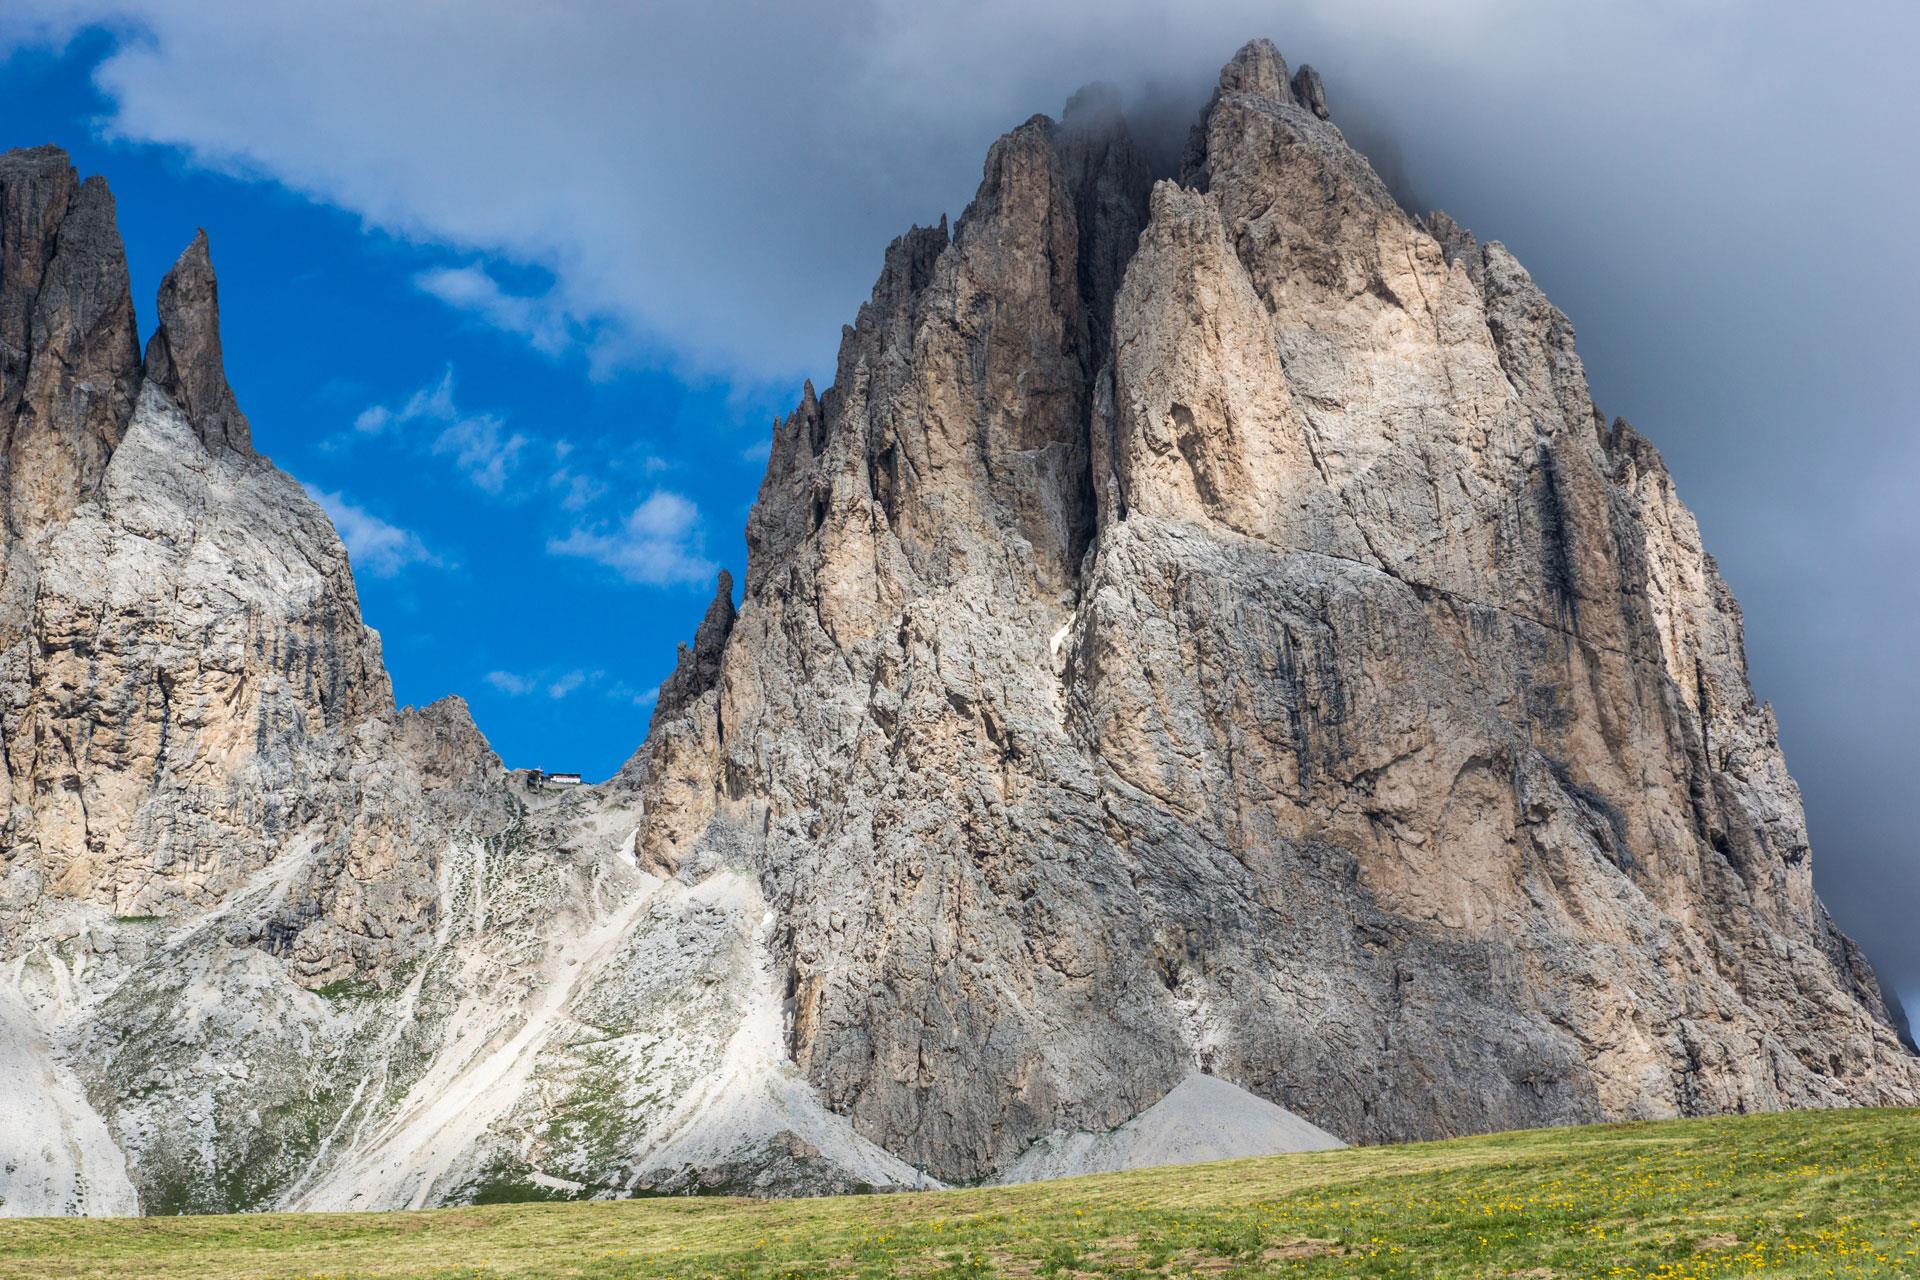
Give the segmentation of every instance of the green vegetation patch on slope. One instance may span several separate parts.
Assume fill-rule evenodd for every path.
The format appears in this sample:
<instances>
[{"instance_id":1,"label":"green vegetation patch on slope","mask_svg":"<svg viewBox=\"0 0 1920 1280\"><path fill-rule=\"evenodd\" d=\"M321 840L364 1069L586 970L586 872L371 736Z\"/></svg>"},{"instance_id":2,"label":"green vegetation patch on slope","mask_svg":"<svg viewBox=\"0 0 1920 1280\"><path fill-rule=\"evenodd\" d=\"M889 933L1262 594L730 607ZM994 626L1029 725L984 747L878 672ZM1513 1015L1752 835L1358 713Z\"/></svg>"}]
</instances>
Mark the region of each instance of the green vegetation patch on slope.
<instances>
[{"instance_id":1,"label":"green vegetation patch on slope","mask_svg":"<svg viewBox=\"0 0 1920 1280\"><path fill-rule=\"evenodd\" d=\"M30 1220L0 1225L0 1277L183 1277L202 1280L272 1277L1006 1277L1278 1276L1686 1280L1756 1276L1920 1276L1920 1111L1862 1110L1565 1129L1154 1170L1007 1188L774 1202L697 1198L493 1206L425 1212L110 1220Z\"/></svg>"}]
</instances>

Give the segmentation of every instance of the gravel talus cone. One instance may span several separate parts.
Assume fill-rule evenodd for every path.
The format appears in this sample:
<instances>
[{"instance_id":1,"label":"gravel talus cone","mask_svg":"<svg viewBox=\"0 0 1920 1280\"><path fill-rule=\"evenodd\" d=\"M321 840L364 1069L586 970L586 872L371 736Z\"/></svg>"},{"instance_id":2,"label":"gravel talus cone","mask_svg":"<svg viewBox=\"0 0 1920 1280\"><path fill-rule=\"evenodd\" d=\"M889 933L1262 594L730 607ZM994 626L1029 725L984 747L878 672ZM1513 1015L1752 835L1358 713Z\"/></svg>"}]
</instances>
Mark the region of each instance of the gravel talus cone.
<instances>
[{"instance_id":1,"label":"gravel talus cone","mask_svg":"<svg viewBox=\"0 0 1920 1280\"><path fill-rule=\"evenodd\" d=\"M170 272L142 363L109 196L50 147L0 157L0 406L8 522L0 600L0 1063L1 1213L396 1207L494 1198L730 1189L780 1195L1061 1174L1083 1167L1608 1119L1920 1101L1920 1075L1867 965L1815 897L1801 801L1745 667L1740 614L1652 445L1593 406L1569 325L1509 253L1438 214L1410 217L1342 136L1318 74L1256 41L1232 59L1173 173L1158 173L1107 94L1091 90L997 141L966 213L899 237L841 346L833 383L776 425L739 596L724 577L627 767L604 785L561 791L502 769L459 700L397 710L338 537L298 485L257 454L221 364L217 291L204 235Z\"/></svg>"}]
</instances>

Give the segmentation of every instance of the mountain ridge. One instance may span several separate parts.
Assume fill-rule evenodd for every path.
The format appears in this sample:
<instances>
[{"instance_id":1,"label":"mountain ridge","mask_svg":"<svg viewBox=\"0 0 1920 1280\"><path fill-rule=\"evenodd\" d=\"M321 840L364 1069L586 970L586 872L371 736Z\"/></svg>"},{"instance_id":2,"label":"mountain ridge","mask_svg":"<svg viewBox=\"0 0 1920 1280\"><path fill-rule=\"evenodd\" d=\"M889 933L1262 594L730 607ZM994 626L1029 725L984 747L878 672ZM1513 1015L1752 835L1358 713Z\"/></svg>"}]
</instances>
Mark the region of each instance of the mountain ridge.
<instances>
[{"instance_id":1,"label":"mountain ridge","mask_svg":"<svg viewBox=\"0 0 1920 1280\"><path fill-rule=\"evenodd\" d=\"M1730 910L1735 932L1781 929L1805 939L1834 978L1799 971L1789 985L1836 982L1883 1028L1889 1016L1864 963L1832 927L1805 877L1804 827L1769 713L1751 700L1737 612L1652 448L1623 424L1610 428L1590 404L1570 327L1497 241L1484 245L1436 218L1446 244L1415 225L1321 113L1324 88L1304 107L1270 43L1244 49L1189 142L1178 184L1111 162L1125 137L1100 144L1037 117L993 147L977 200L950 233L916 229L889 249L880 280L842 346L835 383L776 430L773 465L749 525L750 564L711 723L696 714L651 739L648 857L676 870L697 833L752 827L755 778L792 829L762 875L838 912L800 913L791 945L796 963L795 1055L840 1107L962 1177L1006 1158L992 1140L968 1153L931 1141L917 1100L941 1040L977 1038L932 1075L942 1087L1074 1074L1114 1051L1085 1042L1085 1064L1060 1065L1129 998L1126 965L1082 947L1059 975L1108 963L1099 1007L1076 1006L1032 1032L1031 1047L978 1072L1040 996L1017 987L1053 922L1021 919L1037 885L1059 892L1076 942L1091 918L1126 940L1122 954L1191 973L1185 945L1140 935L1138 913L1103 918L1081 887L1046 876L1046 854L1109 867L1113 845L1047 830L1049 800L1122 792L1060 816L1067 831L1167 832L1163 850L1182 841L1165 824L1214 807L1176 776L1210 737L1214 778L1245 812L1327 842L1392 908L1380 927L1405 945L1405 921L1424 916L1449 931L1431 940L1447 953L1477 930L1475 962L1569 969L1528 975L1558 1002L1590 983L1613 991L1589 1006L1535 1014L1542 1034L1488 1036L1483 1051L1506 1061L1457 1062L1463 1086L1442 1128L1504 1127L1636 1108L1767 1105L1806 1087L1785 1048L1791 1015L1736 1049L1683 1010L1696 1002L1771 1002L1768 983L1742 992L1744 942L1704 937L1654 964L1657 896ZM1085 1102L1032 1083L1032 1097L976 1098L980 1113L955 1124L970 1147L1025 1106L1033 1122L1109 1127L1149 1104L1212 1051L1207 1016L1170 1010L1114 1030L1114 1042L1165 1061L1146 1078L1077 1081ZM844 704L798 736L831 744L862 776L863 796L842 780L847 768L770 749L782 672L808 672L781 710L803 721L822 699L819 673L849 667ZM1458 902L1414 868L1430 832L1484 857L1491 882L1514 887ZM898 905L919 870L913 847L939 848L949 877L932 896L994 905L930 937L918 911ZM1436 1122L1370 1114L1380 1085L1304 1113L1347 1137L1416 1137ZM1412 747L1364 766L1348 674L1420 690L1423 706L1379 696L1368 731ZM1445 1019L1478 1002L1500 1024L1517 993L1435 995L1418 1036L1441 1057L1459 1049ZM1207 650L1274 681L1198 702L1178 672ZM1400 966L1350 954L1367 997L1340 1010L1378 1026L1406 989ZM1340 1080L1342 1064L1239 1048L1241 1080ZM1230 830L1184 853L1177 881L1204 884L1249 869ZM1485 936L1486 921L1504 911L1536 935L1558 913L1572 939L1541 938L1531 957ZM1243 588L1231 598L1142 602L1139 586L1184 574L1179 592L1220 576ZM831 957L847 954L832 917L903 925L869 930L879 955L842 973ZM1664 1029L1624 1028L1641 1043L1620 1050L1581 1024L1651 1006ZM844 824L883 821L901 845L877 876L862 865L885 837L866 830L839 853L824 852ZM1415 654L1367 653L1366 631L1391 618L1419 644ZM1635 990L1581 952L1603 944L1637 951ZM1414 726L1440 709L1482 751L1447 748ZM1268 609L1269 638L1244 652L1231 643L1251 600ZM1002 930L983 990L968 990L980 932ZM1237 780L1233 753L1279 741L1293 758L1261 760ZM1115 286L1111 360L1088 316L1105 314L1104 278ZM1658 1057L1677 1065L1653 1103L1640 1074ZM991 859L1039 843L999 884ZM1199 911L1189 889L1167 888L1172 918ZM1423 810L1420 794L1454 795L1458 816ZM1599 937L1581 937L1575 915L1607 912ZM1241 972L1276 968L1250 938ZM1143 655L1157 626L1188 644ZM1910 1063L1867 1050L1910 1089ZM1100 210L1088 236L1067 224L1080 207ZM822 1062L811 1057L816 1017L830 1023ZM1316 771L1356 780L1314 797ZM1366 1062L1378 1035L1357 1035L1349 1062ZM1272 601L1274 582L1297 577L1304 594ZM1106 702L1089 678L1125 670ZM1712 995L1688 991L1680 974L1698 971ZM1102 253L1140 226L1137 250ZM1173 1003L1206 1006L1172 979ZM1476 832L1473 810L1507 810ZM1125 272L1083 268L1120 255Z\"/></svg>"},{"instance_id":2,"label":"mountain ridge","mask_svg":"<svg viewBox=\"0 0 1920 1280\"><path fill-rule=\"evenodd\" d=\"M1120 117L1087 98L1003 136L964 215L899 237L841 346L834 382L776 425L737 610L726 574L632 761L605 785L564 794L503 771L459 700L397 710L336 534L295 483L257 455L221 364L217 287L203 233L169 273L143 362L107 190L44 149L0 157L0 405L8 521L0 632L7 813L0 873L0 1049L46 1072L54 1130L12 1135L0 1212L348 1208L724 1187L771 1194L977 1181L1117 1148L1212 1076L1281 1132L1378 1141L1549 1123L1920 1099L1920 1074L1866 961L1814 896L1800 798L1746 678L1740 615L1651 444L1592 407L1570 326L1508 253L1435 214L1412 220L1337 130L1319 76L1257 40L1229 62L1174 174L1157 174Z\"/></svg>"}]
</instances>

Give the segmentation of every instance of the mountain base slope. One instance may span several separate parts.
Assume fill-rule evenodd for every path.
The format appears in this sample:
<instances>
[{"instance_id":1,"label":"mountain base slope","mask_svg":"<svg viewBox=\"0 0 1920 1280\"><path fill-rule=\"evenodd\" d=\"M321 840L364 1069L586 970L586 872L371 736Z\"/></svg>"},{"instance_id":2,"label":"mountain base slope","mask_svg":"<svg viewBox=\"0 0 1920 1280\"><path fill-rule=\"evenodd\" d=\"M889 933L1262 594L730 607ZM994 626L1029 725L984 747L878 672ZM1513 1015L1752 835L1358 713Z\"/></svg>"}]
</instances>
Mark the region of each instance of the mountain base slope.
<instances>
[{"instance_id":1,"label":"mountain base slope","mask_svg":"<svg viewBox=\"0 0 1920 1280\"><path fill-rule=\"evenodd\" d=\"M0 1238L0 1276L238 1280L240 1276L320 1274L399 1278L473 1274L507 1277L914 1274L942 1276L1176 1274L1288 1275L1316 1259L1344 1274L1448 1280L1476 1276L1721 1275L1907 1277L1920 1262L1911 1206L1920 1200L1920 1111L1862 1109L1531 1131L1400 1147L1361 1148L964 1191L777 1201L668 1198L606 1203L497 1205L427 1212L14 1222Z\"/></svg>"}]
</instances>

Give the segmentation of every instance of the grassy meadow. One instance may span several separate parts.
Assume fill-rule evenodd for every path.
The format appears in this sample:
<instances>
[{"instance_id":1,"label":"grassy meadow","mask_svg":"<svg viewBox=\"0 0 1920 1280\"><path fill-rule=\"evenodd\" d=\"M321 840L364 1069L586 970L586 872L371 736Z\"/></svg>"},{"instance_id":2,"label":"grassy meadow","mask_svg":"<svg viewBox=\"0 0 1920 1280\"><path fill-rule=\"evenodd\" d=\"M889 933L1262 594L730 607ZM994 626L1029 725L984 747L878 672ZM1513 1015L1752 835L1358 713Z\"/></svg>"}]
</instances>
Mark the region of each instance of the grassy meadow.
<instances>
[{"instance_id":1,"label":"grassy meadow","mask_svg":"<svg viewBox=\"0 0 1920 1280\"><path fill-rule=\"evenodd\" d=\"M772 1202L698 1198L506 1205L422 1212L0 1222L0 1277L231 1280L245 1278L772 1277L1395 1277L1539 1280L1580 1277L1686 1280L1725 1277L1920 1277L1920 1111L1860 1110L1564 1129L1144 1171L1009 1188Z\"/></svg>"}]
</instances>

